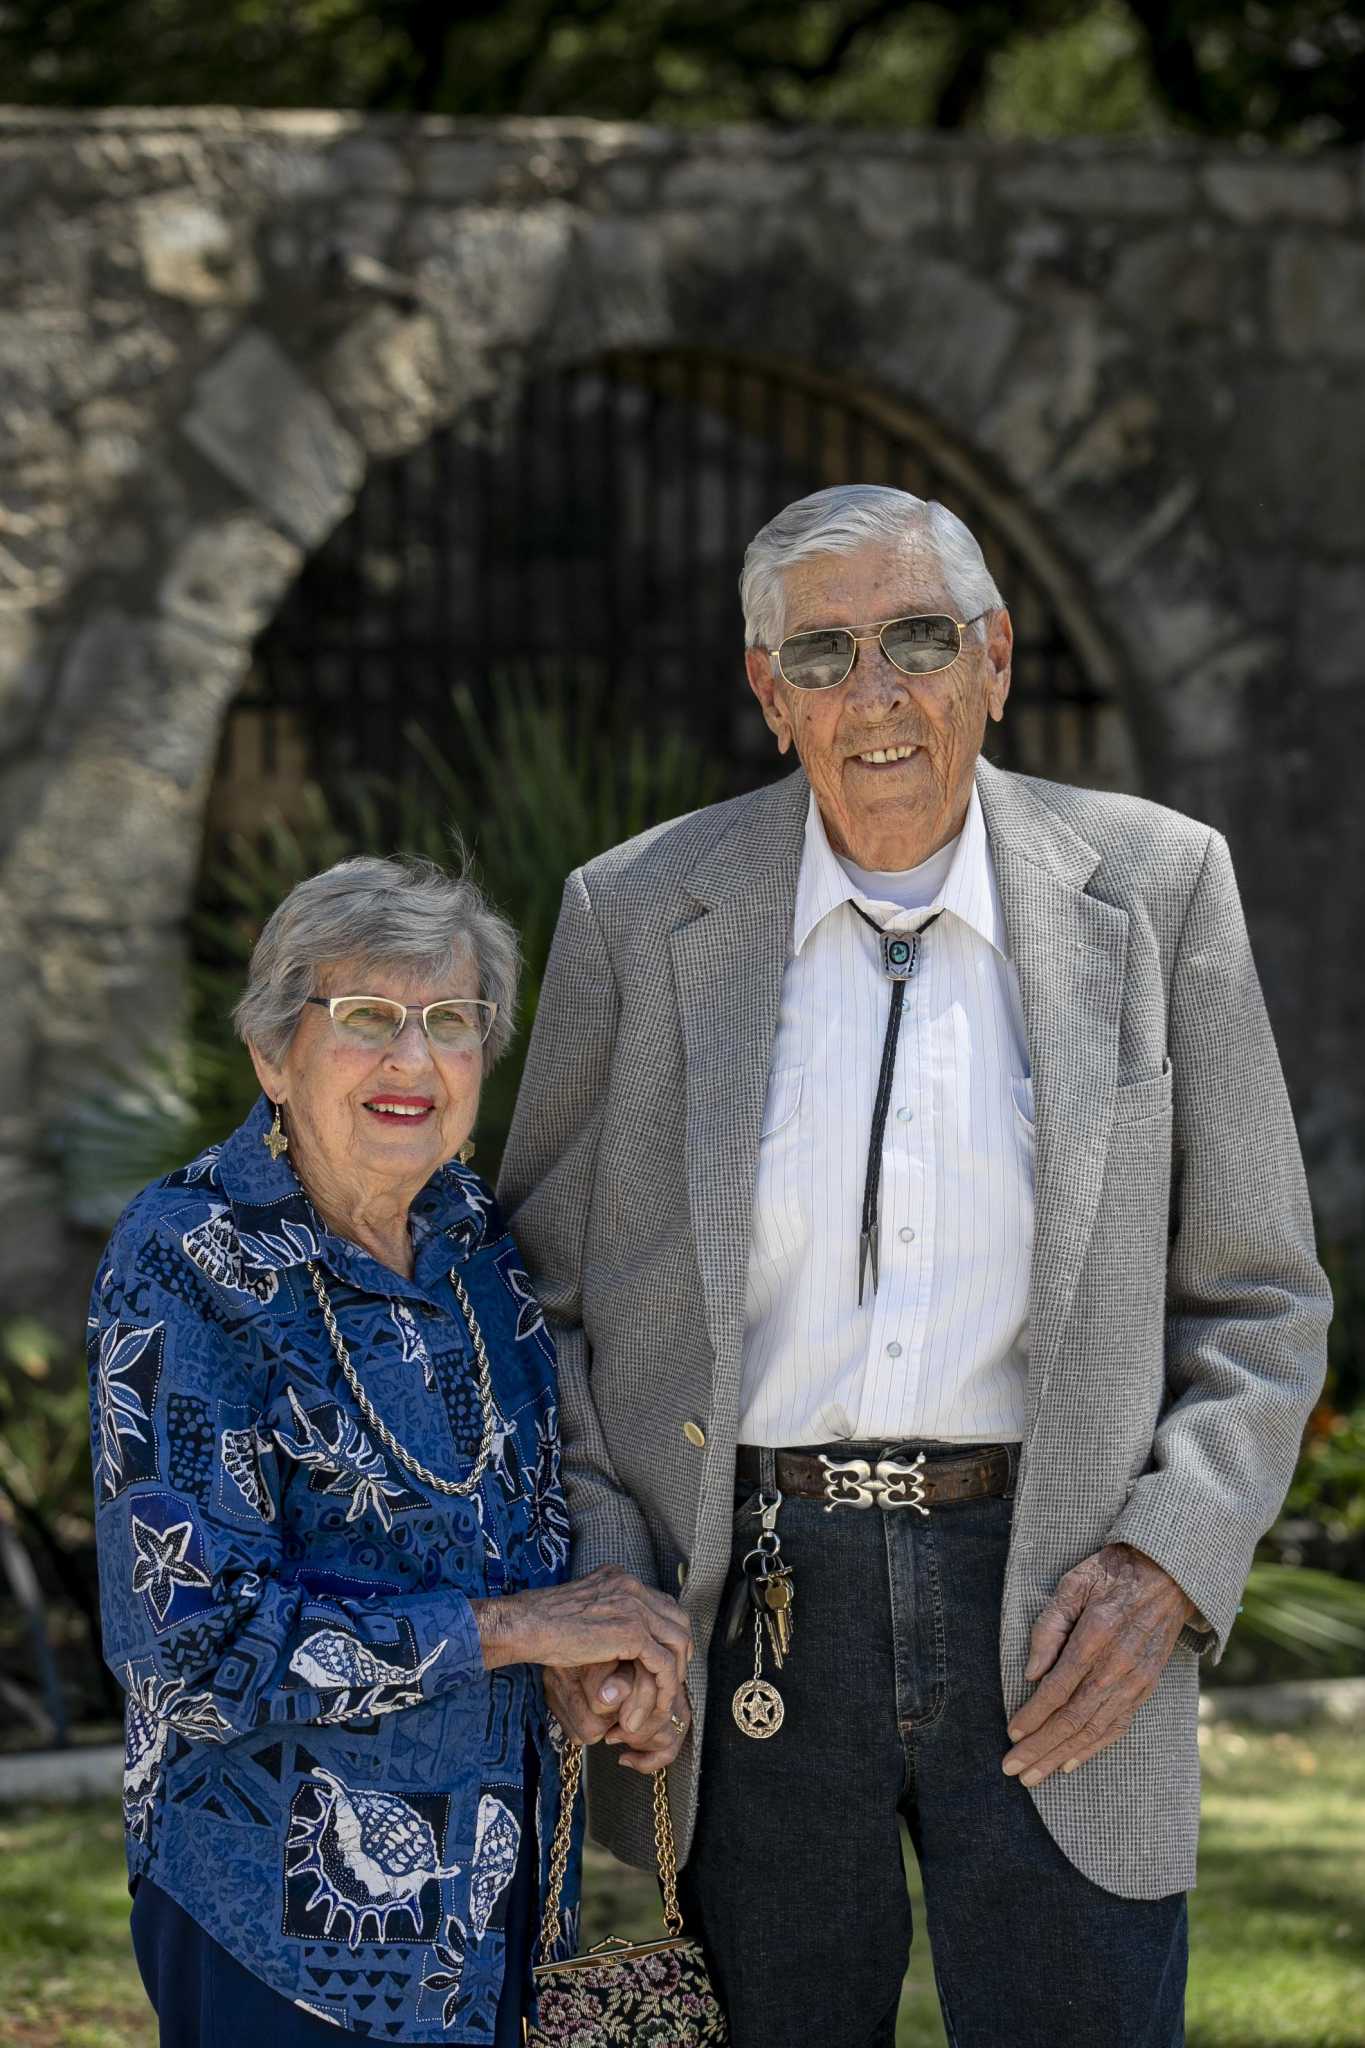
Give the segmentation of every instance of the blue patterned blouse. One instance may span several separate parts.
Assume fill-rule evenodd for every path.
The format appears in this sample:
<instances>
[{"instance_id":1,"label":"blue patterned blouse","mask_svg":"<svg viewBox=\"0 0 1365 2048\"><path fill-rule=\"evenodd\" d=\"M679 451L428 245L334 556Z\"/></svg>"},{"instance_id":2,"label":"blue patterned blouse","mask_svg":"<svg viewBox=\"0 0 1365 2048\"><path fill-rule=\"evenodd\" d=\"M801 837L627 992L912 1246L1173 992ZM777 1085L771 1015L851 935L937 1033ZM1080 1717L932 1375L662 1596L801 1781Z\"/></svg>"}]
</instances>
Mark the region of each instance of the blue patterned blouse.
<instances>
[{"instance_id":1,"label":"blue patterned blouse","mask_svg":"<svg viewBox=\"0 0 1365 2048\"><path fill-rule=\"evenodd\" d=\"M306 2010L361 2034L408 2042L489 2041L502 1982L507 1894L524 1828L535 1828L543 1890L560 1784L539 1672L523 1664L487 1672L469 1599L554 1583L567 1575L568 1525L560 1484L553 1343L487 1184L461 1165L441 1167L411 1206L415 1275L409 1281L324 1227L288 1162L263 1147L270 1106L263 1096L236 1134L136 1196L119 1220L95 1282L90 1329L92 1427L104 1653L127 1691L124 1805L129 1874L147 1874L259 1979ZM318 1260L343 1338L373 1407L416 1460L451 1480L468 1474L482 1434L470 1339L448 1275L459 1269L488 1346L497 1414L493 1456L474 1496L448 1496L422 1485L375 1439L336 1364L307 1268ZM535 1812L526 1810L526 1745L540 1758Z\"/></svg>"}]
</instances>

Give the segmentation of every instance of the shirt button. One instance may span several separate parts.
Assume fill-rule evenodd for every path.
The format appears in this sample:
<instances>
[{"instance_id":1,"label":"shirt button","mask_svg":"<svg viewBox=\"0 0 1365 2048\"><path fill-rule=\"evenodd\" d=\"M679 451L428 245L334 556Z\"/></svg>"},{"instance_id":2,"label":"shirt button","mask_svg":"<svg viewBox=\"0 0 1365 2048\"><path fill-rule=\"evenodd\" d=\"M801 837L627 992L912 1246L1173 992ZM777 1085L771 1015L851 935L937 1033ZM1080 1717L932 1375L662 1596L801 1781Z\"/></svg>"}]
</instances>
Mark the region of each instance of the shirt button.
<instances>
[{"instance_id":1,"label":"shirt button","mask_svg":"<svg viewBox=\"0 0 1365 2048\"><path fill-rule=\"evenodd\" d=\"M892 1341L886 1345L886 1352L889 1357L896 1358L900 1356L902 1352L902 1347L898 1342Z\"/></svg>"},{"instance_id":2,"label":"shirt button","mask_svg":"<svg viewBox=\"0 0 1365 2048\"><path fill-rule=\"evenodd\" d=\"M913 1228L906 1226L900 1228L899 1232L899 1236L902 1242L909 1243L913 1241L916 1234Z\"/></svg>"},{"instance_id":3,"label":"shirt button","mask_svg":"<svg viewBox=\"0 0 1365 2048\"><path fill-rule=\"evenodd\" d=\"M696 1448L704 1447L706 1440L704 1431L700 1425L694 1421L690 1420L683 1425L683 1434L687 1441Z\"/></svg>"},{"instance_id":4,"label":"shirt button","mask_svg":"<svg viewBox=\"0 0 1365 2048\"><path fill-rule=\"evenodd\" d=\"M897 1117L900 1122L910 1122L913 1118L913 1111L907 1106L901 1106L897 1111Z\"/></svg>"}]
</instances>

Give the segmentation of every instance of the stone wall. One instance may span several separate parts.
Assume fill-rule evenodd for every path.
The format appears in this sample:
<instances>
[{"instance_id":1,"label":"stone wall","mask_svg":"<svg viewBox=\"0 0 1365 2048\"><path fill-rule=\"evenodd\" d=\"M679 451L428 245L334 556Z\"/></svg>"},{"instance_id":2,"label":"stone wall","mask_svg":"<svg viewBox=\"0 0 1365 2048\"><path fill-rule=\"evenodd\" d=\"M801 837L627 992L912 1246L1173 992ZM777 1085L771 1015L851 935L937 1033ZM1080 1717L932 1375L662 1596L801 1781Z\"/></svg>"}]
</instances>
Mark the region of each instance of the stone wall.
<instances>
[{"instance_id":1,"label":"stone wall","mask_svg":"<svg viewBox=\"0 0 1365 2048\"><path fill-rule=\"evenodd\" d=\"M214 113L0 114L0 961L12 1002L0 1043L0 1306L82 1295L89 1258L63 1206L58 1153L71 1102L106 1047L124 1049L173 1018L198 835L221 720L261 630L306 556L345 514L373 458L407 449L501 382L614 347L720 346L794 361L910 410L943 458L972 464L1043 550L1079 638L1124 691L1148 793L1214 821L1230 835L1327 1235L1356 1234L1365 1174L1365 1088L1360 1068L1365 829L1357 794L1365 511L1365 232L1359 159L1285 160L1193 145L1002 145L935 137L731 130L689 135L588 123L465 123Z\"/></svg>"}]
</instances>

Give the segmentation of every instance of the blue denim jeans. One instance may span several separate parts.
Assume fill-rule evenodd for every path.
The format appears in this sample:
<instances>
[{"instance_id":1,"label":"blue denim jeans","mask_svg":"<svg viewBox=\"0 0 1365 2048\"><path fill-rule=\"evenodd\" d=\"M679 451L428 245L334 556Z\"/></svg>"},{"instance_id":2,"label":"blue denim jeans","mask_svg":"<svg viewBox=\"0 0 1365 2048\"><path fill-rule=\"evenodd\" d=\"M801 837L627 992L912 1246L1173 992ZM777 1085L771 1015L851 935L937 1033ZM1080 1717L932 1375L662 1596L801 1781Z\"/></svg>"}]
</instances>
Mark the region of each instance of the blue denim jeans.
<instances>
[{"instance_id":1,"label":"blue denim jeans","mask_svg":"<svg viewBox=\"0 0 1365 2048\"><path fill-rule=\"evenodd\" d=\"M928 1515L785 1500L776 1526L796 1583L792 1648L780 1673L765 1648L764 1676L777 1684L787 1710L781 1731L762 1742L741 1734L730 1711L733 1692L753 1672L753 1624L729 1647L719 1624L710 1659L698 1831L681 1883L691 1928L699 1933L739 2048L891 2048L912 1933L898 1825L904 1820L920 1865L937 1988L951 2048L1181 2048L1187 1950L1186 1895L1129 1901L1083 1877L1051 1839L1025 1787L1000 1771L1008 1742L998 1659L1000 1610L1012 1501L998 1498L939 1507ZM759 1525L747 1518L738 1527L726 1600ZM886 1446L825 1446L837 1457L885 1455Z\"/></svg>"}]
</instances>

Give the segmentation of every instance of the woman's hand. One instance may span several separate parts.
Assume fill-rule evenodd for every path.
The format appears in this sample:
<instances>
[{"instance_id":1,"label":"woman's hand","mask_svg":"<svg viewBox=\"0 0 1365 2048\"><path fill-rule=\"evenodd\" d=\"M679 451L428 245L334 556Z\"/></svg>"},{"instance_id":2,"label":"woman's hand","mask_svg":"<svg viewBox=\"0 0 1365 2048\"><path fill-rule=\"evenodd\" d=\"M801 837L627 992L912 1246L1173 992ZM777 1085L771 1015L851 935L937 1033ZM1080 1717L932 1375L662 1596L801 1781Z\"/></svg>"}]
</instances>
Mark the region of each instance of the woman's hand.
<instances>
[{"instance_id":1,"label":"woman's hand","mask_svg":"<svg viewBox=\"0 0 1365 2048\"><path fill-rule=\"evenodd\" d=\"M488 1669L520 1661L568 1669L624 1663L635 1664L642 1680L641 1698L650 1727L677 1710L677 1701L683 1698L687 1663L694 1649L689 1618L670 1597L645 1586L615 1565L607 1565L583 1578L557 1586L472 1602Z\"/></svg>"}]
</instances>

